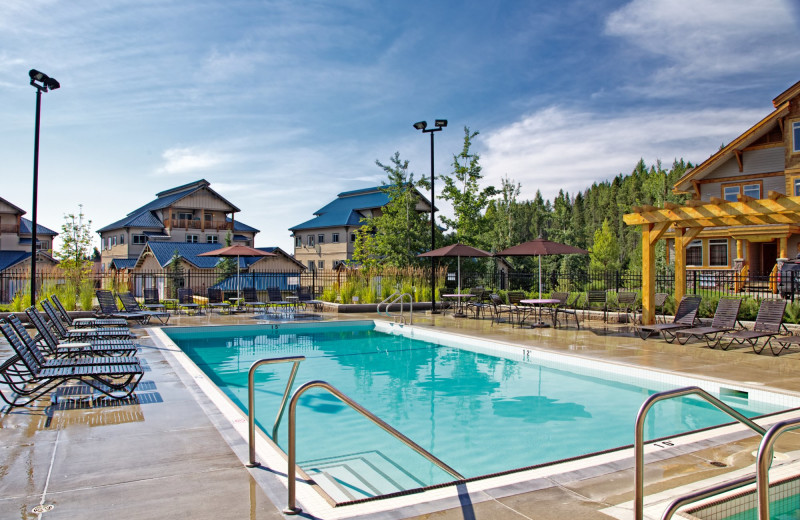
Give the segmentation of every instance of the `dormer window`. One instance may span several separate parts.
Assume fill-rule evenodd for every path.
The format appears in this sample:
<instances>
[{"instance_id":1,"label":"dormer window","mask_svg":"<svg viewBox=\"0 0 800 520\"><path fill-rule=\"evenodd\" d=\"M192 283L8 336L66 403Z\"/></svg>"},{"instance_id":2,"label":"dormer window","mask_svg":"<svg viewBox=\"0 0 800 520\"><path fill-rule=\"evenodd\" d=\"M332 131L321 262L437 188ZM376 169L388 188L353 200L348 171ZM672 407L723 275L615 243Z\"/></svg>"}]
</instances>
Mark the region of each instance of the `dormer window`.
<instances>
[{"instance_id":1,"label":"dormer window","mask_svg":"<svg viewBox=\"0 0 800 520\"><path fill-rule=\"evenodd\" d=\"M800 122L793 122L792 126L793 140L793 153L800 153Z\"/></svg>"}]
</instances>

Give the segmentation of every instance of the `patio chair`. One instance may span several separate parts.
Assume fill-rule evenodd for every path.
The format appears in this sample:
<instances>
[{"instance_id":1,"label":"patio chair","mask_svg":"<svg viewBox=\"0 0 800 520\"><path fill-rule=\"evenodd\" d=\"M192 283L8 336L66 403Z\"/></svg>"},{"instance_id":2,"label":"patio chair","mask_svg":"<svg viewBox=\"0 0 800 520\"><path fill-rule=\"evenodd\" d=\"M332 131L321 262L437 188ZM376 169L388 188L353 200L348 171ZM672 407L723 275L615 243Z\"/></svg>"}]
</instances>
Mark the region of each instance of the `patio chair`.
<instances>
[{"instance_id":1,"label":"patio chair","mask_svg":"<svg viewBox=\"0 0 800 520\"><path fill-rule=\"evenodd\" d=\"M73 341L59 341L40 313L32 307L25 310L27 317L38 331L38 339L42 340L50 355L58 357L80 355L85 355L89 352L95 354L129 356L133 355L137 350L137 345L129 339L97 339L87 338L87 340ZM8 321L17 329L19 334L25 328L16 316L9 316Z\"/></svg>"},{"instance_id":2,"label":"patio chair","mask_svg":"<svg viewBox=\"0 0 800 520\"><path fill-rule=\"evenodd\" d=\"M524 291L508 291L506 295L507 296L508 304L513 309L512 316L516 314L517 322L521 324L531 311L531 308L522 305L521 300L525 299L526 295Z\"/></svg>"},{"instance_id":3,"label":"patio chair","mask_svg":"<svg viewBox=\"0 0 800 520\"><path fill-rule=\"evenodd\" d=\"M283 298L280 289L277 287L267 287L268 302L267 305L269 307L275 307L283 309L291 305L291 302L283 300Z\"/></svg>"},{"instance_id":4,"label":"patio chair","mask_svg":"<svg viewBox=\"0 0 800 520\"><path fill-rule=\"evenodd\" d=\"M624 313L627 319L630 315L632 322L636 322L636 315L639 308L637 305L638 295L636 292L625 291L617 292L617 302L616 306L617 316L617 322L620 318L620 315Z\"/></svg>"},{"instance_id":5,"label":"patio chair","mask_svg":"<svg viewBox=\"0 0 800 520\"><path fill-rule=\"evenodd\" d=\"M145 309L159 311L157 310L166 311L166 307L164 303L160 301L158 290L157 288L144 288L143 291L143 298L144 300L143 305Z\"/></svg>"},{"instance_id":6,"label":"patio chair","mask_svg":"<svg viewBox=\"0 0 800 520\"><path fill-rule=\"evenodd\" d=\"M261 309L264 312L266 312L267 304L258 300L257 292L255 287L246 287L242 289L244 304L245 308L250 308L254 313L257 309Z\"/></svg>"},{"instance_id":7,"label":"patio chair","mask_svg":"<svg viewBox=\"0 0 800 520\"><path fill-rule=\"evenodd\" d=\"M30 335L20 320L14 315L10 315L6 321L9 323L19 337L31 350L35 350L37 355L41 353L42 358L48 357L52 359L76 357L102 359L107 360L101 364L116 363L131 363L135 361L125 361L125 359L139 361L131 356L137 352L137 347L128 341L126 346L104 347L96 347L89 343L70 343L61 347L47 327L41 328L41 322L36 328L44 342L42 348ZM40 332L45 330L46 334Z\"/></svg>"},{"instance_id":8,"label":"patio chair","mask_svg":"<svg viewBox=\"0 0 800 520\"><path fill-rule=\"evenodd\" d=\"M141 312L130 312L122 311L117 308L116 300L112 292L108 290L97 290L96 294L100 308L100 316L106 318L120 318L137 321L143 325L151 318L148 314Z\"/></svg>"},{"instance_id":9,"label":"patio chair","mask_svg":"<svg viewBox=\"0 0 800 520\"><path fill-rule=\"evenodd\" d=\"M178 298L178 312L184 311L188 314L197 314L201 313L200 306L194 300L193 290L190 288L179 288L177 292Z\"/></svg>"},{"instance_id":10,"label":"patio chair","mask_svg":"<svg viewBox=\"0 0 800 520\"><path fill-rule=\"evenodd\" d=\"M323 302L324 301L320 300L314 299L310 288L301 286L297 288L297 295L299 304L303 305L304 308L310 304L315 311L322 310Z\"/></svg>"},{"instance_id":11,"label":"patio chair","mask_svg":"<svg viewBox=\"0 0 800 520\"><path fill-rule=\"evenodd\" d=\"M565 323L568 322L568 316L572 315L575 320L577 328L580 329L580 325L577 316L576 304L581 294L576 294L571 302L568 302L569 296L569 292L553 292L550 297L559 301L555 308L555 323L558 324L558 314L565 314Z\"/></svg>"},{"instance_id":12,"label":"patio chair","mask_svg":"<svg viewBox=\"0 0 800 520\"><path fill-rule=\"evenodd\" d=\"M83 327L127 327L128 323L126 319L122 318L84 318L72 319L63 305L56 295L52 295L51 298L52 303L62 320L67 326L76 328Z\"/></svg>"},{"instance_id":13,"label":"patio chair","mask_svg":"<svg viewBox=\"0 0 800 520\"><path fill-rule=\"evenodd\" d=\"M738 319L738 315L742 300L737 298L721 298L718 303L711 325L678 330L674 332L680 344L686 344L692 337L703 338L709 347L713 347L717 340L717 336L723 333L735 330L738 324L740 328L744 328Z\"/></svg>"},{"instance_id":14,"label":"patio chair","mask_svg":"<svg viewBox=\"0 0 800 520\"><path fill-rule=\"evenodd\" d=\"M666 323L665 311L665 307L667 300L669 296L667 293L655 293L654 301L655 313L655 322L658 323L660 318L660 323Z\"/></svg>"},{"instance_id":15,"label":"patio chair","mask_svg":"<svg viewBox=\"0 0 800 520\"><path fill-rule=\"evenodd\" d=\"M637 331L641 339L645 340L653 334L661 334L667 342L671 343L675 340L674 332L680 329L686 329L694 327L701 300L701 296L691 295L683 298L679 304L674 318L671 323L658 323L651 325L641 325ZM671 335L669 338L667 334L668 330Z\"/></svg>"},{"instance_id":16,"label":"patio chair","mask_svg":"<svg viewBox=\"0 0 800 520\"><path fill-rule=\"evenodd\" d=\"M603 321L607 323L608 305L607 292L596 290L595 291L586 291L586 298L584 304L584 319L585 321L587 312L591 310L593 306L600 306L603 312Z\"/></svg>"},{"instance_id":17,"label":"patio chair","mask_svg":"<svg viewBox=\"0 0 800 520\"><path fill-rule=\"evenodd\" d=\"M499 295L494 293L489 295L492 308L492 316L491 325L495 322L501 323L503 315L508 315L508 319L513 325L514 319L514 314L516 311L515 307L505 303Z\"/></svg>"},{"instance_id":18,"label":"patio chair","mask_svg":"<svg viewBox=\"0 0 800 520\"><path fill-rule=\"evenodd\" d=\"M727 350L734 342L740 345L747 343L751 346L756 354L760 354L763 349L769 345L772 350L771 340L780 334L782 329L788 331L783 322L783 317L786 305L786 300L763 300L759 308L753 330L740 330L724 334L719 337L715 346L719 346L723 350ZM766 338L765 342L760 349L756 347L760 338Z\"/></svg>"},{"instance_id":19,"label":"patio chair","mask_svg":"<svg viewBox=\"0 0 800 520\"><path fill-rule=\"evenodd\" d=\"M213 315L213 310L217 309L219 313L230 313L230 303L223 300L223 293L221 289L217 288L208 288L207 291L208 303L208 307Z\"/></svg>"},{"instance_id":20,"label":"patio chair","mask_svg":"<svg viewBox=\"0 0 800 520\"><path fill-rule=\"evenodd\" d=\"M114 399L120 399L130 396L135 390L145 371L138 362L124 363L119 362L95 364L96 360L57 359L55 363L45 362L23 342L6 321L1 320L0 329L17 354L0 366L0 382L8 386L14 393L13 398L0 391L0 397L12 407L27 405L52 390L71 381L80 381Z\"/></svg>"},{"instance_id":21,"label":"patio chair","mask_svg":"<svg viewBox=\"0 0 800 520\"><path fill-rule=\"evenodd\" d=\"M87 328L67 329L61 321L53 307L48 300L43 300L41 304L46 314L50 320L49 324L59 339L73 341L77 340L84 341L88 339L126 339L131 337L132 333L127 327L105 328Z\"/></svg>"},{"instance_id":22,"label":"patio chair","mask_svg":"<svg viewBox=\"0 0 800 520\"><path fill-rule=\"evenodd\" d=\"M146 314L151 318L156 318L163 325L167 325L170 315L166 310L161 311L145 309L142 309L139 303L130 292L122 292L117 295L121 302L125 311L128 312L138 312Z\"/></svg>"},{"instance_id":23,"label":"patio chair","mask_svg":"<svg viewBox=\"0 0 800 520\"><path fill-rule=\"evenodd\" d=\"M487 309L491 308L491 304L487 300L489 299L490 293L482 287L472 288L470 294L474 294L475 296L473 300L466 303L466 307L467 311L473 311L475 318L479 318L481 313L485 313Z\"/></svg>"}]
</instances>

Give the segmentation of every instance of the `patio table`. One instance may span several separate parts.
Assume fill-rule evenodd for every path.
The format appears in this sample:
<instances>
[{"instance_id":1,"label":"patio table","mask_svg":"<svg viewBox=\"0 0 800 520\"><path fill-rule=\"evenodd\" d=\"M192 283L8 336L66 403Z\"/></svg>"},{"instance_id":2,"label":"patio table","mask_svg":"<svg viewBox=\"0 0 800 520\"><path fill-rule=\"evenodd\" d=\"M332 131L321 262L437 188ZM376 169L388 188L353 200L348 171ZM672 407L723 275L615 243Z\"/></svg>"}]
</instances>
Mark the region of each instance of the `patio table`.
<instances>
[{"instance_id":1,"label":"patio table","mask_svg":"<svg viewBox=\"0 0 800 520\"><path fill-rule=\"evenodd\" d=\"M441 298L446 299L454 300L456 303L456 310L453 315L455 317L466 317L466 313L463 312L463 308L464 300L475 297L477 295L466 293L460 294L443 294Z\"/></svg>"},{"instance_id":2,"label":"patio table","mask_svg":"<svg viewBox=\"0 0 800 520\"><path fill-rule=\"evenodd\" d=\"M543 308L561 303L559 299L538 298L540 299L526 299L520 300L521 304L531 307L531 312L526 314L524 313L520 315L520 325L521 327L528 316L538 316L539 321L531 326L536 327L547 327L548 325L543 322L542 317ZM555 324L555 319L553 319L553 323ZM551 318L552 316L552 308L551 310Z\"/></svg>"}]
</instances>

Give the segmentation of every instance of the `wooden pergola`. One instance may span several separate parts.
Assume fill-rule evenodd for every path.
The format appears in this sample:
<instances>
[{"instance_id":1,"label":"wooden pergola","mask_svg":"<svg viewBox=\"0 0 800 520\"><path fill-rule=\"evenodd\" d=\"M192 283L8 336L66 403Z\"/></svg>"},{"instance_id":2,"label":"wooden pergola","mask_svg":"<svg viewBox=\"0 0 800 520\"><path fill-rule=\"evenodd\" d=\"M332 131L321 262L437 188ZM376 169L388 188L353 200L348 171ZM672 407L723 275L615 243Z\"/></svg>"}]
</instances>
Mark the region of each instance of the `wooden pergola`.
<instances>
[{"instance_id":1,"label":"wooden pergola","mask_svg":"<svg viewBox=\"0 0 800 520\"><path fill-rule=\"evenodd\" d=\"M683 206L666 202L663 208L645 206L632 208L634 212L623 216L626 225L637 225L641 227L642 239L642 292L643 308L642 323L653 324L655 315L655 244L672 228L675 242L674 262L675 266L675 298L678 302L686 293L686 248L705 227L727 227L726 234L734 239L738 234L750 241L766 241L778 238L778 258L787 259L787 239L790 234L800 233L800 196L787 196L770 190L766 199L755 199L741 195L736 203L713 197L708 201L690 200ZM743 258L743 239L737 239L737 258Z\"/></svg>"}]
</instances>

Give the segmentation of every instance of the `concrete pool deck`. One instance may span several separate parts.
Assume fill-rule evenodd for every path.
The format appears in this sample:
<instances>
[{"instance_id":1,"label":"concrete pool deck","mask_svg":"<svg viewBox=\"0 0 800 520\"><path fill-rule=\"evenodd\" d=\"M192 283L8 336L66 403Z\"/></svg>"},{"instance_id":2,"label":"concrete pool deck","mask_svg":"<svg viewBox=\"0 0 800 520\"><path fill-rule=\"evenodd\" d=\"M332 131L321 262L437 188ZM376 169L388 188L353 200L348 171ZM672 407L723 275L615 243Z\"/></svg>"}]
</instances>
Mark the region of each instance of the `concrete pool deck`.
<instances>
[{"instance_id":1,"label":"concrete pool deck","mask_svg":"<svg viewBox=\"0 0 800 520\"><path fill-rule=\"evenodd\" d=\"M287 497L267 469L247 469L243 464L247 457L247 445L199 390L193 379L150 339L146 327L134 329L141 337L141 354L148 370L134 400L76 409L68 398L53 405L45 397L33 405L0 414L0 518L80 518L97 515L138 519L181 517L196 519L279 519ZM729 380L753 386L767 386L800 395L800 352L796 349L775 358L768 351L756 356L751 349L711 350L696 343L683 346L654 339L642 341L625 325L610 325L594 320L581 329L513 329L506 324L492 325L489 320L457 319L448 314L433 316L420 314L414 316L415 325L471 335L552 351L686 374ZM633 489L632 460L626 459L617 470L598 475L571 472L559 477L543 479L538 489L523 488L496 493L469 490L450 502L409 507L362 517L434 519L598 518L627 517ZM671 450L668 457L647 464L645 480L648 496L752 466L759 439L741 432L724 444ZM232 316L172 316L169 326L253 323L252 314ZM789 454L800 450L800 435L789 433L778 443L778 451ZM325 319L375 319L375 314L325 315ZM10 349L4 342L0 344L0 359L8 358ZM30 512L38 505L54 506L41 515Z\"/></svg>"}]
</instances>

